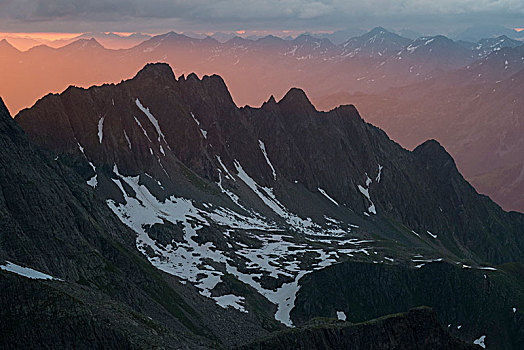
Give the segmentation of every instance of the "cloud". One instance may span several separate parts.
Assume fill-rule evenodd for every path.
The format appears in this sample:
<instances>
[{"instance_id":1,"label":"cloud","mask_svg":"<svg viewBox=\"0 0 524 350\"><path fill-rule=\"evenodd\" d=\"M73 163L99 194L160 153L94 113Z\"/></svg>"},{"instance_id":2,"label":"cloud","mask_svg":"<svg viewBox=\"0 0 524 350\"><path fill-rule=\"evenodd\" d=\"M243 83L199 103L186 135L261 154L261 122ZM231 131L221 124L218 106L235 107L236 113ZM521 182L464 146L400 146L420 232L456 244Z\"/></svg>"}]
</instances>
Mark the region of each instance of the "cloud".
<instances>
[{"instance_id":1,"label":"cloud","mask_svg":"<svg viewBox=\"0 0 524 350\"><path fill-rule=\"evenodd\" d=\"M338 27L352 23L363 23L367 20L386 21L423 21L429 18L445 20L447 16L473 19L476 17L489 18L502 22L504 18L513 19L524 16L524 1L520 0L342 0L0 0L0 26L13 25L17 26L30 25L37 26L39 22L51 27L53 22L58 26L62 23L75 24L80 27L93 23L105 23L113 26L134 24L149 27L170 25L203 26L248 26L257 27L286 26L290 28L311 25L319 27Z\"/></svg>"}]
</instances>

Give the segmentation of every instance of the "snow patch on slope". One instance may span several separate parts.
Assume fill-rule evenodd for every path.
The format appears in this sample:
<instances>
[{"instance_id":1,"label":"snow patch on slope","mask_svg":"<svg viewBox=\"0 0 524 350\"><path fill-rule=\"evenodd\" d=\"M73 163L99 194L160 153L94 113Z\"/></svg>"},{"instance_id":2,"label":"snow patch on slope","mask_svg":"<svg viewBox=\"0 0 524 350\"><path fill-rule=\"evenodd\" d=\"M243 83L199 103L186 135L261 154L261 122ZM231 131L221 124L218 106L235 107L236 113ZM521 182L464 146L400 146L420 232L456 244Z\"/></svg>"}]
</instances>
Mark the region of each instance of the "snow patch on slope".
<instances>
[{"instance_id":1,"label":"snow patch on slope","mask_svg":"<svg viewBox=\"0 0 524 350\"><path fill-rule=\"evenodd\" d=\"M135 102L137 106L148 118L151 123L154 127L157 132L158 136L158 142L160 142L162 138L164 140L163 141L167 144L165 137L160 128L159 122L158 121L152 114L149 110L149 108L144 107L137 97L135 101Z\"/></svg>"},{"instance_id":2,"label":"snow patch on slope","mask_svg":"<svg viewBox=\"0 0 524 350\"><path fill-rule=\"evenodd\" d=\"M0 269L6 271L11 272L24 277L32 279L49 280L58 280L62 281L61 279L55 278L47 274L38 271L31 268L21 266L8 261L7 261L2 265L0 265Z\"/></svg>"},{"instance_id":3,"label":"snow patch on slope","mask_svg":"<svg viewBox=\"0 0 524 350\"><path fill-rule=\"evenodd\" d=\"M106 117L101 117L98 122L98 134L99 142L101 145L103 138L103 126L105 118Z\"/></svg>"},{"instance_id":4,"label":"snow patch on slope","mask_svg":"<svg viewBox=\"0 0 524 350\"><path fill-rule=\"evenodd\" d=\"M201 133L205 140L206 138L207 140L207 131L203 130L205 129L200 128L199 129ZM197 125L198 126L200 127L200 123L191 111L190 113L193 119Z\"/></svg>"},{"instance_id":5,"label":"snow patch on slope","mask_svg":"<svg viewBox=\"0 0 524 350\"><path fill-rule=\"evenodd\" d=\"M266 160L266 161L270 168L271 168L274 180L276 180L276 173L275 169L272 164L267 154L266 148L264 143L260 140L258 140L260 148Z\"/></svg>"},{"instance_id":6,"label":"snow patch on slope","mask_svg":"<svg viewBox=\"0 0 524 350\"><path fill-rule=\"evenodd\" d=\"M326 191L320 188L317 188L319 192L325 196L325 197L336 205L339 206L339 204L330 196L326 193Z\"/></svg>"},{"instance_id":7,"label":"snow patch on slope","mask_svg":"<svg viewBox=\"0 0 524 350\"><path fill-rule=\"evenodd\" d=\"M315 223L309 218L303 219L296 215L288 211L284 205L280 203L274 194L273 189L261 186L245 172L239 162L235 159L234 164L238 173L237 175L264 203L267 206L286 221L292 228L299 232L307 234L314 235L323 229L319 225Z\"/></svg>"},{"instance_id":8,"label":"snow patch on slope","mask_svg":"<svg viewBox=\"0 0 524 350\"><path fill-rule=\"evenodd\" d=\"M486 336L484 335L481 336L473 342L475 345L479 345L481 347L485 349L486 348L485 344L485 340Z\"/></svg>"}]
</instances>

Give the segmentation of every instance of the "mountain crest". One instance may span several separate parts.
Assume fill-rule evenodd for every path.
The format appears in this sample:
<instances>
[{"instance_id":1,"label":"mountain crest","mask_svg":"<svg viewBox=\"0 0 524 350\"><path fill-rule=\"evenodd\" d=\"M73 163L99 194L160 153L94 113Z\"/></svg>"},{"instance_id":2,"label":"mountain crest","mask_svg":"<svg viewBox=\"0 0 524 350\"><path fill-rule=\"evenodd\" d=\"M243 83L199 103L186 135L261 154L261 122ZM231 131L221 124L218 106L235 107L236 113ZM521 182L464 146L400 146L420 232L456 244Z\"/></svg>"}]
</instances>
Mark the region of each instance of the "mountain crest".
<instances>
[{"instance_id":1,"label":"mountain crest","mask_svg":"<svg viewBox=\"0 0 524 350\"><path fill-rule=\"evenodd\" d=\"M103 45L102 45L94 38L86 39L88 38L81 38L63 47L63 49L81 49L85 48L96 49L105 49Z\"/></svg>"},{"instance_id":2,"label":"mountain crest","mask_svg":"<svg viewBox=\"0 0 524 350\"><path fill-rule=\"evenodd\" d=\"M149 63L137 73L134 79L157 79L159 78L163 80L167 78L175 80L175 76L173 70L168 64L164 63Z\"/></svg>"},{"instance_id":3,"label":"mountain crest","mask_svg":"<svg viewBox=\"0 0 524 350\"><path fill-rule=\"evenodd\" d=\"M373 35L380 34L384 34L388 33L393 34L393 33L380 26L378 26L369 31L369 34Z\"/></svg>"},{"instance_id":4,"label":"mountain crest","mask_svg":"<svg viewBox=\"0 0 524 350\"><path fill-rule=\"evenodd\" d=\"M297 88L291 88L278 103L279 106L292 109L301 110L305 108L308 109L316 110L312 103L311 103L304 90Z\"/></svg>"},{"instance_id":5,"label":"mountain crest","mask_svg":"<svg viewBox=\"0 0 524 350\"><path fill-rule=\"evenodd\" d=\"M450 154L446 150L437 140L431 139L424 142L415 148L413 152L419 159L426 163L426 167L430 167L436 169L436 170L441 169L439 170L447 169L459 175L459 173L454 160Z\"/></svg>"},{"instance_id":6,"label":"mountain crest","mask_svg":"<svg viewBox=\"0 0 524 350\"><path fill-rule=\"evenodd\" d=\"M11 44L8 40L4 38L0 42L0 50L6 50L20 52L20 50L19 50Z\"/></svg>"}]
</instances>

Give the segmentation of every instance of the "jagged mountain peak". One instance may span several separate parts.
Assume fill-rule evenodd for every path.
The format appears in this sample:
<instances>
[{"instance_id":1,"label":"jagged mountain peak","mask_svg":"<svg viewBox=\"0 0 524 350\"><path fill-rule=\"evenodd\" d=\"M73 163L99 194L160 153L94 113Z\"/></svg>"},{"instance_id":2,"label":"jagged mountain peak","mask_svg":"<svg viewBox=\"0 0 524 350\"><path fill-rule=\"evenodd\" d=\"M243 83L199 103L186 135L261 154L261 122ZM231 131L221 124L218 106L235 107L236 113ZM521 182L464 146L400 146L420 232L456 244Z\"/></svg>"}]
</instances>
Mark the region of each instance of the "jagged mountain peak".
<instances>
[{"instance_id":1,"label":"jagged mountain peak","mask_svg":"<svg viewBox=\"0 0 524 350\"><path fill-rule=\"evenodd\" d=\"M384 28L379 26L374 28L373 29L357 38L360 38L368 40L374 38L375 40L380 38L380 39L396 41L407 42L411 41L411 39L405 38L395 33Z\"/></svg>"},{"instance_id":2,"label":"jagged mountain peak","mask_svg":"<svg viewBox=\"0 0 524 350\"><path fill-rule=\"evenodd\" d=\"M103 45L101 45L94 37L89 39L83 38L74 41L60 48L60 50L70 50L85 49L89 48L90 49L105 49Z\"/></svg>"},{"instance_id":3,"label":"jagged mountain peak","mask_svg":"<svg viewBox=\"0 0 524 350\"><path fill-rule=\"evenodd\" d=\"M434 156L445 157L451 159L453 158L451 156L446 150L437 140L433 139L430 139L425 141L421 144L415 148L413 152L421 154L436 155Z\"/></svg>"},{"instance_id":4,"label":"jagged mountain peak","mask_svg":"<svg viewBox=\"0 0 524 350\"><path fill-rule=\"evenodd\" d=\"M272 94L268 100L264 102L264 106L265 104L272 105L276 105L277 103L275 98Z\"/></svg>"},{"instance_id":5,"label":"jagged mountain peak","mask_svg":"<svg viewBox=\"0 0 524 350\"><path fill-rule=\"evenodd\" d=\"M356 57L360 56L369 57L379 57L388 56L399 51L405 46L413 41L396 34L388 31L381 27L377 27L362 35L351 38L342 44L343 51L341 55L348 57Z\"/></svg>"},{"instance_id":6,"label":"jagged mountain peak","mask_svg":"<svg viewBox=\"0 0 524 350\"><path fill-rule=\"evenodd\" d=\"M2 117L4 117L4 114L9 114L6 106L1 96L0 98L0 113L2 113Z\"/></svg>"},{"instance_id":7,"label":"jagged mountain peak","mask_svg":"<svg viewBox=\"0 0 524 350\"><path fill-rule=\"evenodd\" d=\"M446 169L453 172L458 175L459 173L454 160L444 147L435 139L431 139L424 142L415 148L413 152L417 157L425 162L427 167L430 167L434 169Z\"/></svg>"},{"instance_id":8,"label":"jagged mountain peak","mask_svg":"<svg viewBox=\"0 0 524 350\"><path fill-rule=\"evenodd\" d=\"M225 42L226 45L241 45L249 43L251 43L254 41L238 36L234 36L234 37L230 39Z\"/></svg>"},{"instance_id":9,"label":"jagged mountain peak","mask_svg":"<svg viewBox=\"0 0 524 350\"><path fill-rule=\"evenodd\" d=\"M0 49L2 50L6 50L20 52L20 51L11 44L8 40L4 38L5 39L0 40Z\"/></svg>"},{"instance_id":10,"label":"jagged mountain peak","mask_svg":"<svg viewBox=\"0 0 524 350\"><path fill-rule=\"evenodd\" d=\"M169 64L163 63L148 63L135 75L134 79L169 79L176 80L174 73L172 69Z\"/></svg>"},{"instance_id":11,"label":"jagged mountain peak","mask_svg":"<svg viewBox=\"0 0 524 350\"><path fill-rule=\"evenodd\" d=\"M303 110L304 108L316 110L315 108L307 96L304 90L299 88L294 87L289 90L282 98L278 103L279 106L289 109Z\"/></svg>"},{"instance_id":12,"label":"jagged mountain peak","mask_svg":"<svg viewBox=\"0 0 524 350\"><path fill-rule=\"evenodd\" d=\"M189 74L185 80L190 81L198 81L202 80L197 76L197 74L193 72Z\"/></svg>"},{"instance_id":13,"label":"jagged mountain peak","mask_svg":"<svg viewBox=\"0 0 524 350\"><path fill-rule=\"evenodd\" d=\"M8 110L4 103L2 98L0 96L0 131L1 133L5 133L9 136L14 137L12 136L16 133L17 134L21 132L21 129L16 122L12 119Z\"/></svg>"},{"instance_id":14,"label":"jagged mountain peak","mask_svg":"<svg viewBox=\"0 0 524 350\"><path fill-rule=\"evenodd\" d=\"M368 34L373 35L380 34L384 34L388 33L393 34L395 34L380 26L376 26L378 27L375 27L368 32Z\"/></svg>"},{"instance_id":15,"label":"jagged mountain peak","mask_svg":"<svg viewBox=\"0 0 524 350\"><path fill-rule=\"evenodd\" d=\"M272 35L268 35L261 38L255 40L255 43L263 47L279 47L287 45L288 43L287 41L279 37Z\"/></svg>"}]
</instances>

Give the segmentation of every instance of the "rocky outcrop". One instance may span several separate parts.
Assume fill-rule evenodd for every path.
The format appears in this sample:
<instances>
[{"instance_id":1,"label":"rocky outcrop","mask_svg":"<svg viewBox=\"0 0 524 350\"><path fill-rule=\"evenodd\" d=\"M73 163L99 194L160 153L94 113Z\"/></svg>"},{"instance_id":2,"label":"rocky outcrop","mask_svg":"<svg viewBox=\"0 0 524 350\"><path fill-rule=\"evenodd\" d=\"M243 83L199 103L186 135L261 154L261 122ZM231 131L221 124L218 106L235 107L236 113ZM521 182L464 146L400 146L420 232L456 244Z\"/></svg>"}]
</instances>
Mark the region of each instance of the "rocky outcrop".
<instances>
[{"instance_id":1,"label":"rocky outcrop","mask_svg":"<svg viewBox=\"0 0 524 350\"><path fill-rule=\"evenodd\" d=\"M428 261L419 257L412 257L419 264L418 268L411 268L400 265L371 264L347 262L335 265L307 276L303 280L291 316L297 325L307 324L311 317L336 317L337 311L344 312L349 322L364 322L383 315L404 312L414 307L424 305L432 307L437 314L440 324L454 335L471 343L483 335L488 349L519 349L524 341L523 335L524 325L521 310L524 284L522 264L514 264L502 265L495 270L491 268L479 269L470 266Z\"/></svg>"},{"instance_id":2,"label":"rocky outcrop","mask_svg":"<svg viewBox=\"0 0 524 350\"><path fill-rule=\"evenodd\" d=\"M359 324L353 324L341 321L307 326L293 330L281 332L239 348L243 350L281 349L314 350L357 350L366 349L370 350L395 349L436 349L477 349L477 346L467 344L451 336L439 324L435 314L430 308L417 308L403 314L392 315Z\"/></svg>"}]
</instances>

